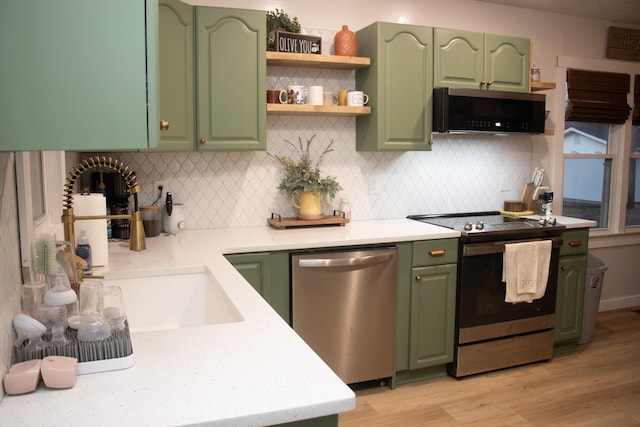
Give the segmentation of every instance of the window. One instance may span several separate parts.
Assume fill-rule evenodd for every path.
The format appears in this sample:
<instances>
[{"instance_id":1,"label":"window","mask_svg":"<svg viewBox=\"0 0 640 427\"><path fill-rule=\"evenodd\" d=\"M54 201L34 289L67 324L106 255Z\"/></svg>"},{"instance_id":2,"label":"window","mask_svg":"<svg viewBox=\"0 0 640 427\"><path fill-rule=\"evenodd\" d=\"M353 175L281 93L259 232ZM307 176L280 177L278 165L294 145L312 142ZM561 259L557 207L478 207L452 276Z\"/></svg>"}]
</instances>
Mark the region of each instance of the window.
<instances>
[{"instance_id":1,"label":"window","mask_svg":"<svg viewBox=\"0 0 640 427\"><path fill-rule=\"evenodd\" d=\"M49 151L37 152L16 152L16 181L18 197L18 204L20 233L21 261L23 269L23 279L28 280L30 260L31 243L38 234L45 233L55 234L61 241L62 235L62 227L60 221L60 216L62 212L62 199L65 176L65 154L61 151Z\"/></svg>"},{"instance_id":2,"label":"window","mask_svg":"<svg viewBox=\"0 0 640 427\"><path fill-rule=\"evenodd\" d=\"M612 157L609 153L609 143L610 125L602 123L589 123L573 121L566 121L564 135L564 163L563 202L563 215L593 220L598 223L598 228L606 228L608 224L609 203Z\"/></svg>"},{"instance_id":3,"label":"window","mask_svg":"<svg viewBox=\"0 0 640 427\"><path fill-rule=\"evenodd\" d=\"M640 125L637 120L639 114L637 92L634 99L633 125L627 99L629 91L638 85L638 77L632 83L630 74L567 69L567 77L563 150L563 171L562 208L563 215L590 219L597 222L597 228L614 234L640 226Z\"/></svg>"}]
</instances>

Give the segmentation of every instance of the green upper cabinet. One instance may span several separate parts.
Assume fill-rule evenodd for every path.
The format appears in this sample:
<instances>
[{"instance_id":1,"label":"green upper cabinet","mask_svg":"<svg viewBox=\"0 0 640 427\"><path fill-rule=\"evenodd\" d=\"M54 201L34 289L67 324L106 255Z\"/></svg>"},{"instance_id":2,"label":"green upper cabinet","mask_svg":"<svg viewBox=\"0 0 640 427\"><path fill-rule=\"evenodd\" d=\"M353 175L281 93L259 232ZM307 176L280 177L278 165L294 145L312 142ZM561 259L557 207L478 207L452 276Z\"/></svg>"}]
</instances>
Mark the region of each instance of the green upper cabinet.
<instances>
[{"instance_id":1,"label":"green upper cabinet","mask_svg":"<svg viewBox=\"0 0 640 427\"><path fill-rule=\"evenodd\" d=\"M530 88L530 40L525 38L487 34L456 30L436 28L434 32L434 87L453 87L528 92Z\"/></svg>"},{"instance_id":2,"label":"green upper cabinet","mask_svg":"<svg viewBox=\"0 0 640 427\"><path fill-rule=\"evenodd\" d=\"M370 115L356 117L356 146L358 151L388 151L431 150L430 142L432 127L432 111L433 29L428 27L378 22L357 31L358 54L371 59L370 67L356 70L356 87L369 95Z\"/></svg>"},{"instance_id":3,"label":"green upper cabinet","mask_svg":"<svg viewBox=\"0 0 640 427\"><path fill-rule=\"evenodd\" d=\"M0 91L0 151L41 150L121 150L147 148L157 143L159 128L157 105L157 15L158 11L157 0L121 0L97 1L3 0L0 4Z\"/></svg>"},{"instance_id":4,"label":"green upper cabinet","mask_svg":"<svg viewBox=\"0 0 640 427\"><path fill-rule=\"evenodd\" d=\"M174 151L193 150L195 138L195 130L194 49L194 7L176 0L159 0L159 87L160 117L161 123L166 122L168 129L160 131L160 141L157 149Z\"/></svg>"},{"instance_id":5,"label":"green upper cabinet","mask_svg":"<svg viewBox=\"0 0 640 427\"><path fill-rule=\"evenodd\" d=\"M266 150L266 97L265 93L266 77L266 16L262 11L206 7L194 7L176 0L159 0L160 119L169 127L161 132L158 150L170 151L217 150L225 151L238 150Z\"/></svg>"},{"instance_id":6,"label":"green upper cabinet","mask_svg":"<svg viewBox=\"0 0 640 427\"><path fill-rule=\"evenodd\" d=\"M484 75L483 63L484 59L484 37L483 33L468 32L436 28L434 32L434 44L435 48L434 59L434 87L448 87L479 88Z\"/></svg>"},{"instance_id":7,"label":"green upper cabinet","mask_svg":"<svg viewBox=\"0 0 640 427\"><path fill-rule=\"evenodd\" d=\"M196 135L198 150L266 150L266 12L225 8L196 7L196 37L197 127Z\"/></svg>"},{"instance_id":8,"label":"green upper cabinet","mask_svg":"<svg viewBox=\"0 0 640 427\"><path fill-rule=\"evenodd\" d=\"M485 45L484 74L488 85L492 82L490 88L494 90L499 90L519 92L530 92L530 40L525 38L502 36L490 34L485 34Z\"/></svg>"}]
</instances>

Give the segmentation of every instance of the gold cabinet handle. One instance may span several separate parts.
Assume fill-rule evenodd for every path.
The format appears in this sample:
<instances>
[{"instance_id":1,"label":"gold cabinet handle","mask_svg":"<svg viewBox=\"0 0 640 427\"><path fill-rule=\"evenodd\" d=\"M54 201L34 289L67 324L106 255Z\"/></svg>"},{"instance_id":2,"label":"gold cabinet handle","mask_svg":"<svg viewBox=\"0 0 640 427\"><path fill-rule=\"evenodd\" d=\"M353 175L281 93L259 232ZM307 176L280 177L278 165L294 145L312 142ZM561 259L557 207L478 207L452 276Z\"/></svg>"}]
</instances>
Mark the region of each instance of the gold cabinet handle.
<instances>
[{"instance_id":1,"label":"gold cabinet handle","mask_svg":"<svg viewBox=\"0 0 640 427\"><path fill-rule=\"evenodd\" d=\"M569 244L570 247L578 247L582 246L582 241L580 240L576 240L574 241L570 241Z\"/></svg>"},{"instance_id":2,"label":"gold cabinet handle","mask_svg":"<svg viewBox=\"0 0 640 427\"><path fill-rule=\"evenodd\" d=\"M562 266L561 269L562 271L566 271L567 269L567 267L566 266Z\"/></svg>"},{"instance_id":3,"label":"gold cabinet handle","mask_svg":"<svg viewBox=\"0 0 640 427\"><path fill-rule=\"evenodd\" d=\"M438 249L440 250L432 250L428 252L428 255L435 257L436 256L443 256L446 254L446 250L442 249Z\"/></svg>"},{"instance_id":4,"label":"gold cabinet handle","mask_svg":"<svg viewBox=\"0 0 640 427\"><path fill-rule=\"evenodd\" d=\"M206 139L204 138L200 138L199 142L201 143L199 144L204 144L206 143Z\"/></svg>"},{"instance_id":5,"label":"gold cabinet handle","mask_svg":"<svg viewBox=\"0 0 640 427\"><path fill-rule=\"evenodd\" d=\"M484 81L483 79L480 83L481 86L484 86L486 83L485 79Z\"/></svg>"},{"instance_id":6,"label":"gold cabinet handle","mask_svg":"<svg viewBox=\"0 0 640 427\"><path fill-rule=\"evenodd\" d=\"M167 131L169 128L169 122L166 120L161 120L160 123L160 130L163 131Z\"/></svg>"},{"instance_id":7,"label":"gold cabinet handle","mask_svg":"<svg viewBox=\"0 0 640 427\"><path fill-rule=\"evenodd\" d=\"M419 275L418 274L415 278L416 281L420 281L421 280L421 276Z\"/></svg>"},{"instance_id":8,"label":"gold cabinet handle","mask_svg":"<svg viewBox=\"0 0 640 427\"><path fill-rule=\"evenodd\" d=\"M487 86L491 86L493 82L492 81L488 81L486 84Z\"/></svg>"}]
</instances>

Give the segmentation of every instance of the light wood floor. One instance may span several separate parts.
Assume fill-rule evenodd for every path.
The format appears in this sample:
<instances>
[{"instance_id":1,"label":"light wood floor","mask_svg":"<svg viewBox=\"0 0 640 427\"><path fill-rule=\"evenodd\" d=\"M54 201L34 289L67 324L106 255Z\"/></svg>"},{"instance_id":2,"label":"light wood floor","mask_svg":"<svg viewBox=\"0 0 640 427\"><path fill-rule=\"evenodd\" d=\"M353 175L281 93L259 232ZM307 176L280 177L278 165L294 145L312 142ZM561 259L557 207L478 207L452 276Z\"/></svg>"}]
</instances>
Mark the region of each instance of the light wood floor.
<instances>
[{"instance_id":1,"label":"light wood floor","mask_svg":"<svg viewBox=\"0 0 640 427\"><path fill-rule=\"evenodd\" d=\"M403 385L391 390L385 387L357 391L357 409L339 416L340 427L359 426L373 427L386 426L578 426L640 426L640 310L636 308L599 313L593 342L579 346L577 352L555 357L549 361L468 377L461 380L445 377L423 382Z\"/></svg>"}]
</instances>

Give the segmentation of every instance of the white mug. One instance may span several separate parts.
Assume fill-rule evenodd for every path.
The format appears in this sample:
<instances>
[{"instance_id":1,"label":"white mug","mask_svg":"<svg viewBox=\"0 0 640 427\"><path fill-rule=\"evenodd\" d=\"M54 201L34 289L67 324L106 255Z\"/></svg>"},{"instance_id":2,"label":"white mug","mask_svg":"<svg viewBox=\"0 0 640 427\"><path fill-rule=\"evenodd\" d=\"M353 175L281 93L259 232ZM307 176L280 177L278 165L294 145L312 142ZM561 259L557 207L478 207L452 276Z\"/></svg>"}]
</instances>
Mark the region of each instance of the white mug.
<instances>
[{"instance_id":1,"label":"white mug","mask_svg":"<svg viewBox=\"0 0 640 427\"><path fill-rule=\"evenodd\" d=\"M321 86L310 86L308 92L308 99L307 104L312 105L323 105L323 87Z\"/></svg>"},{"instance_id":2,"label":"white mug","mask_svg":"<svg viewBox=\"0 0 640 427\"><path fill-rule=\"evenodd\" d=\"M354 91L356 90L347 92L347 106L362 106L367 104L369 99L368 95L360 91Z\"/></svg>"},{"instance_id":3,"label":"white mug","mask_svg":"<svg viewBox=\"0 0 640 427\"><path fill-rule=\"evenodd\" d=\"M288 85L287 88L288 104L305 104L304 93L305 88L301 85Z\"/></svg>"}]
</instances>

